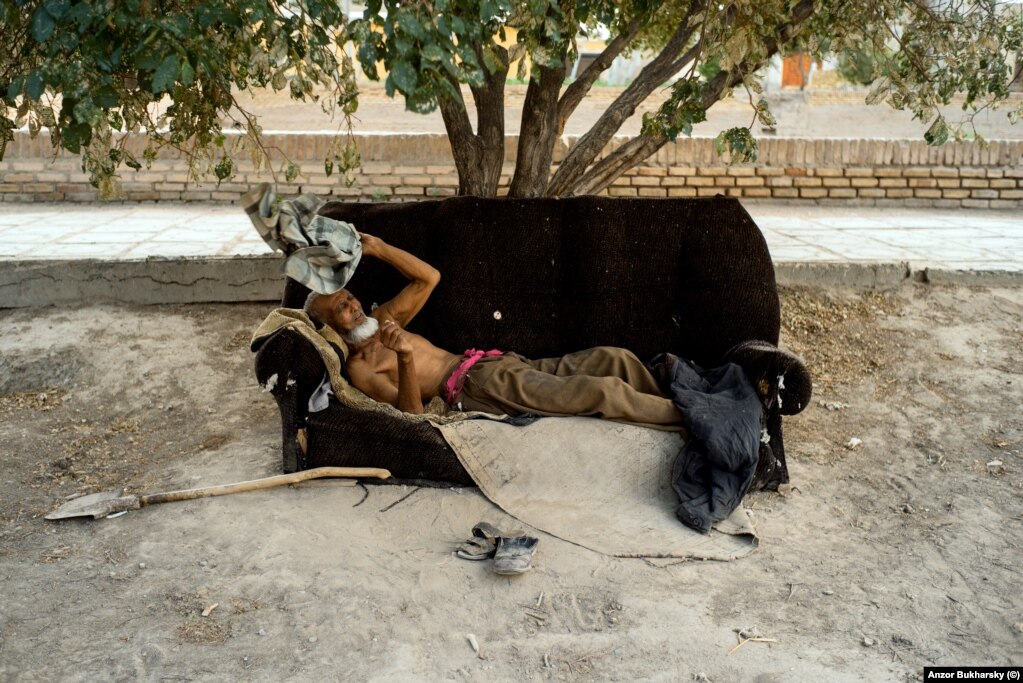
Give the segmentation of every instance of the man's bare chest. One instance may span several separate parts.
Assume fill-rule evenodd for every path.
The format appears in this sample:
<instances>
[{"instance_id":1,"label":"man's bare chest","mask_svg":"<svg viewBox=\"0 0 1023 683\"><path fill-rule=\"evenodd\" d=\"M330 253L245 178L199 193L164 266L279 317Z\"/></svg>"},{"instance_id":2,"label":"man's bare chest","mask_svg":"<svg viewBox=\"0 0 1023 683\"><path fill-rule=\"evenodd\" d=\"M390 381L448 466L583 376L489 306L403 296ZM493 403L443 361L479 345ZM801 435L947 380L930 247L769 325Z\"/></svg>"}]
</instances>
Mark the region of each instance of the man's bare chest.
<instances>
[{"instance_id":1,"label":"man's bare chest","mask_svg":"<svg viewBox=\"0 0 1023 683\"><path fill-rule=\"evenodd\" d=\"M358 356L352 360L363 365L367 369L378 374L384 374L395 377L397 376L397 354L392 350L385 347L382 343L377 341L360 350Z\"/></svg>"}]
</instances>

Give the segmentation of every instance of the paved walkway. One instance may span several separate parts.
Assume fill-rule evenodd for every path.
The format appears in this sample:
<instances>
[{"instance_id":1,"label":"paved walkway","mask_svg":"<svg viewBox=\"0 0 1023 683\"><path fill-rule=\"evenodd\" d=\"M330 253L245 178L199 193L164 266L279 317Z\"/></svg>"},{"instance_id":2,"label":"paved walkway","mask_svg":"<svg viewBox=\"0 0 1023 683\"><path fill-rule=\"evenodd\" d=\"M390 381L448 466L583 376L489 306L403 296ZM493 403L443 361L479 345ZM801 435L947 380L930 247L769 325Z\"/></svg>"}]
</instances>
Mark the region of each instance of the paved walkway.
<instances>
[{"instance_id":1,"label":"paved walkway","mask_svg":"<svg viewBox=\"0 0 1023 683\"><path fill-rule=\"evenodd\" d=\"M987 210L917 210L841 207L798 207L776 204L749 204L747 208L763 231L776 263L880 263L909 262L912 268L1023 272L1023 213ZM240 208L220 205L132 205L0 204L0 261L17 261L58 259L130 260L157 257L258 255L270 253Z\"/></svg>"}]
</instances>

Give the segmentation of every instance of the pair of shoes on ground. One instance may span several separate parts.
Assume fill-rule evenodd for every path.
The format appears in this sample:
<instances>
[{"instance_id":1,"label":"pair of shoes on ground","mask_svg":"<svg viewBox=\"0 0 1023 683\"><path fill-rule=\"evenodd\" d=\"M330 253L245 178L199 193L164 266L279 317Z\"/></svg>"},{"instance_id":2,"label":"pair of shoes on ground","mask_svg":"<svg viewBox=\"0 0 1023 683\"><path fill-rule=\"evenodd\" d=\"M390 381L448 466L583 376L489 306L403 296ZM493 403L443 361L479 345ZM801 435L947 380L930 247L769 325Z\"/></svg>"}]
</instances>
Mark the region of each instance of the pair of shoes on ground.
<instances>
[{"instance_id":1,"label":"pair of shoes on ground","mask_svg":"<svg viewBox=\"0 0 1023 683\"><path fill-rule=\"evenodd\" d=\"M538 538L525 535L522 531L503 532L487 522L480 522L472 528L472 537L461 544L456 553L462 559L478 561L494 558L493 572L500 575L515 575L524 573L531 568L531 563L539 542Z\"/></svg>"}]
</instances>

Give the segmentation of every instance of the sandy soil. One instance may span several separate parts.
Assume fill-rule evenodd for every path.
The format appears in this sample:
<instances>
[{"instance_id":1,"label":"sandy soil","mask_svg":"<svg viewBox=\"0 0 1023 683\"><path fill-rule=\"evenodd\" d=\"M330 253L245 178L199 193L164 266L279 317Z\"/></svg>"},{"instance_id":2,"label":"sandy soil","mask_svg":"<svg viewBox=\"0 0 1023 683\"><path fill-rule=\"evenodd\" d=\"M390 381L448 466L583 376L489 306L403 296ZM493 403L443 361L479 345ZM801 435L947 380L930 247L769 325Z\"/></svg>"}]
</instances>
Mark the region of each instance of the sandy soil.
<instances>
[{"instance_id":1,"label":"sandy soil","mask_svg":"<svg viewBox=\"0 0 1023 683\"><path fill-rule=\"evenodd\" d=\"M814 405L785 424L793 487L785 493L748 496L759 522L763 545L752 556L729 564L612 559L544 536L533 572L509 580L453 556L452 549L477 520L509 521L474 490L420 489L390 509L411 487L314 485L158 506L109 520L46 522L40 516L68 495L123 486L137 492L228 482L279 472L277 408L255 383L246 341L265 306L109 307L0 311L0 443L4 466L0 479L0 679L14 681L214 681L409 680L898 681L919 679L924 664L1018 664L1023 645L1023 595L1019 592L1023 535L1023 290L908 285L893 293L785 291L785 344L805 355L818 378ZM737 630L752 628L770 641L737 645Z\"/></svg>"}]
</instances>

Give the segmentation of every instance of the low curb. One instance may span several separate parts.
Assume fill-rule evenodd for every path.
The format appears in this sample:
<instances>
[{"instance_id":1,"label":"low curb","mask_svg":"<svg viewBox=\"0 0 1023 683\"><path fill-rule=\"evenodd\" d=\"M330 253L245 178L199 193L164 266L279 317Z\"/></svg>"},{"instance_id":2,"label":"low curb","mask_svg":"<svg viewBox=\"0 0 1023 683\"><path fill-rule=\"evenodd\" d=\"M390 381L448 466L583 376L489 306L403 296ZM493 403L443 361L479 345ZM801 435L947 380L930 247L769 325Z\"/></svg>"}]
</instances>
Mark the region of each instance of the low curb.
<instances>
[{"instance_id":1,"label":"low curb","mask_svg":"<svg viewBox=\"0 0 1023 683\"><path fill-rule=\"evenodd\" d=\"M859 262L789 262L775 264L776 278L780 286L846 287L861 290L894 290L910 282L925 284L1000 287L1023 287L1023 270L963 270L928 267L916 267L909 262L883 263Z\"/></svg>"},{"instance_id":2,"label":"low curb","mask_svg":"<svg viewBox=\"0 0 1023 683\"><path fill-rule=\"evenodd\" d=\"M0 261L0 308L99 303L160 304L261 301L279 300L283 289L283 260L281 256L265 255L241 257L181 257L167 258L151 257L144 260L80 260Z\"/></svg>"}]
</instances>

